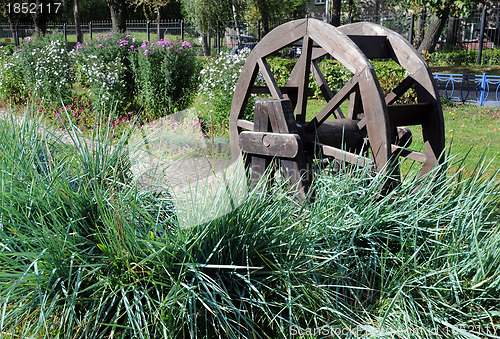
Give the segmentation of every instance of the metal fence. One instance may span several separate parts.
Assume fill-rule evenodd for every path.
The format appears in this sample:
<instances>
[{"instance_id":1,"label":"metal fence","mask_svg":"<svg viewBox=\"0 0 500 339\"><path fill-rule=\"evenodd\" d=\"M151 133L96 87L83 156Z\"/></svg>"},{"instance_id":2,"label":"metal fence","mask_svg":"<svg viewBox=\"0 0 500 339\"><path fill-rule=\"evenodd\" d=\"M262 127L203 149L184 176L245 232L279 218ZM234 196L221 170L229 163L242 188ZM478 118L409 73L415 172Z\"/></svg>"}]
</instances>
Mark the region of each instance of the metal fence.
<instances>
[{"instance_id":1,"label":"metal fence","mask_svg":"<svg viewBox=\"0 0 500 339\"><path fill-rule=\"evenodd\" d=\"M500 8L493 8L486 11L478 10L473 10L467 18L449 18L437 45L437 49L452 49L471 50L494 49L500 47ZM166 34L169 38L190 40L196 49L201 47L195 29L192 25L180 20L174 21L163 21L158 24L154 22L141 22L133 21L127 22L127 31L132 34L143 34L139 37L146 40L156 40L155 36ZM397 32L405 37L416 45L419 43L431 14L427 14L407 16L364 16L356 19L356 21L366 21L378 23ZM218 51L222 48L233 48L237 43L236 30L230 22L224 31L215 27L211 29L209 41L210 46ZM34 35L33 24L19 24L12 28L8 25L0 25L0 42L12 42ZM264 33L260 21L243 23L240 28L243 38L243 42L254 42L260 40ZM102 32L111 31L111 21L86 23L82 25L83 34L88 38ZM49 24L48 29L59 31L67 36L76 35L76 29L74 24ZM284 20L280 20L270 23L270 29L284 22ZM17 39L13 37L17 35Z\"/></svg>"},{"instance_id":2,"label":"metal fence","mask_svg":"<svg viewBox=\"0 0 500 339\"><path fill-rule=\"evenodd\" d=\"M438 42L437 49L478 50L482 40L484 48L496 48L500 47L500 7L498 8L492 8L484 11L478 9L472 10L469 16L462 18L449 17ZM432 13L425 12L418 15L408 16L362 16L357 21L367 21L380 24L397 32L416 44L419 42L419 35L423 35L427 26L430 21ZM483 34L481 40L481 28L484 27Z\"/></svg>"},{"instance_id":3,"label":"metal fence","mask_svg":"<svg viewBox=\"0 0 500 339\"><path fill-rule=\"evenodd\" d=\"M188 40L192 42L193 47L201 52L201 42L195 27L181 20L163 21L158 24L155 22L140 22L136 21L126 22L127 33L136 36L137 38L149 41L156 41L158 36L165 37L174 40ZM9 25L4 24L0 26L0 42L13 44L22 40L35 34L34 27L32 24L19 24L12 27ZM209 37L208 42L212 49L219 51L224 48L231 49L237 44L236 33L235 29L230 26L224 30L212 29ZM105 22L91 22L82 24L81 28L85 39L93 39L97 34L112 31L112 24L109 20ZM48 30L58 32L64 35L70 42L70 46L76 44L76 26L73 24L59 23L52 23L47 25ZM257 40L256 36L249 34L248 24L240 28L242 33L243 42L252 42Z\"/></svg>"},{"instance_id":4,"label":"metal fence","mask_svg":"<svg viewBox=\"0 0 500 339\"><path fill-rule=\"evenodd\" d=\"M492 76L484 74L480 75L448 74L440 73L433 73L435 79L437 83L441 97L443 97L458 103L474 103L480 106L488 105L489 106L500 106L500 76Z\"/></svg>"}]
</instances>

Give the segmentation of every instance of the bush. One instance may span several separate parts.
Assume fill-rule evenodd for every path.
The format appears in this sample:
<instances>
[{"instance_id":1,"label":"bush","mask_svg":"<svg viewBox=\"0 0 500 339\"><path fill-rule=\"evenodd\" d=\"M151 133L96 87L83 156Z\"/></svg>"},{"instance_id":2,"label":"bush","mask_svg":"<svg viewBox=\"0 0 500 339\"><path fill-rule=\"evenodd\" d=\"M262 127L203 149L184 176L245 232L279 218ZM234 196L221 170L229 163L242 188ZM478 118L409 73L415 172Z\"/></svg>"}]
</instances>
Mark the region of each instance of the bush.
<instances>
[{"instance_id":1,"label":"bush","mask_svg":"<svg viewBox=\"0 0 500 339\"><path fill-rule=\"evenodd\" d=\"M396 63L392 61L371 61L374 68L377 74L379 82L384 93L388 93L394 89L398 84L406 78L406 71ZM343 66L336 60L326 59L319 62L320 69L330 87L334 90L338 90L342 88L353 75L350 71ZM271 69L279 86L285 86L292 70L296 63L296 59L270 58L269 63ZM311 92L311 96L315 98L321 98L323 97L311 73L309 81L309 88ZM407 103L413 102L416 98L416 92L411 88L404 96L401 100Z\"/></svg>"},{"instance_id":2,"label":"bush","mask_svg":"<svg viewBox=\"0 0 500 339\"><path fill-rule=\"evenodd\" d=\"M137 48L137 52L130 55L131 63L134 74L136 87L136 102L145 108L145 117L151 121L170 113L187 108L192 101L198 82L198 76L199 66L193 50L188 42L174 42L161 40L155 43L143 42L141 46Z\"/></svg>"},{"instance_id":3,"label":"bush","mask_svg":"<svg viewBox=\"0 0 500 339\"><path fill-rule=\"evenodd\" d=\"M18 52L19 54L15 60L19 63L18 67L22 70L23 78L25 86L40 100L46 103L63 101L68 102L72 96L72 88L74 76L73 69L73 56L67 52L66 44L62 35L53 33L43 36L39 36L34 39L27 38Z\"/></svg>"},{"instance_id":4,"label":"bush","mask_svg":"<svg viewBox=\"0 0 500 339\"><path fill-rule=\"evenodd\" d=\"M23 69L19 59L19 53L12 53L14 54L4 52L4 47L0 53L0 99L9 100L15 104L20 104L27 95L28 93L28 89L24 82Z\"/></svg>"},{"instance_id":5,"label":"bush","mask_svg":"<svg viewBox=\"0 0 500 339\"><path fill-rule=\"evenodd\" d=\"M477 65L478 50L454 50L452 51L437 51L431 54L425 54L424 56L428 62L434 65L441 66L468 65ZM500 49L487 49L483 50L482 59L482 65L500 65Z\"/></svg>"},{"instance_id":6,"label":"bush","mask_svg":"<svg viewBox=\"0 0 500 339\"><path fill-rule=\"evenodd\" d=\"M208 59L205 66L201 72L201 84L199 88L199 92L202 96L204 101L202 105L203 109L199 113L200 118L204 119L205 129L211 129L214 134L225 134L229 125L229 118L234 91L242 69L250 52L248 49L243 49L239 54L233 55L229 52L223 52L218 56ZM245 114L247 118L253 116L255 96L250 97ZM257 80L258 82L263 80Z\"/></svg>"},{"instance_id":7,"label":"bush","mask_svg":"<svg viewBox=\"0 0 500 339\"><path fill-rule=\"evenodd\" d=\"M85 44L77 44L76 50L77 70L77 77L81 85L90 88L90 96L94 104L100 106L104 105L103 109L107 110L115 106L119 112L123 111L131 103L124 101L133 93L134 85L132 72L130 68L130 63L127 57L128 53L134 49L135 38L129 35L113 33L98 34L96 38Z\"/></svg>"}]
</instances>

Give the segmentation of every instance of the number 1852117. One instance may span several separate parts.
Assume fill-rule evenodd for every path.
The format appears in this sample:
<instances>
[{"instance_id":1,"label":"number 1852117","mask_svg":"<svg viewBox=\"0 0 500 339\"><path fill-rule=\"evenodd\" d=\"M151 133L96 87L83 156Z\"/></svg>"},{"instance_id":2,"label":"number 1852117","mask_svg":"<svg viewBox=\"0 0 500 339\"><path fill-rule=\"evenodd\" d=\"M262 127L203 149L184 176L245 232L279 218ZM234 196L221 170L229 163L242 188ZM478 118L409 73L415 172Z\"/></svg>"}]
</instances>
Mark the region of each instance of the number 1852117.
<instances>
[{"instance_id":1,"label":"number 1852117","mask_svg":"<svg viewBox=\"0 0 500 339\"><path fill-rule=\"evenodd\" d=\"M47 13L51 14L52 13L58 13L61 3L53 3L41 4L22 2L24 3L17 2L12 3L7 3L6 8L8 13L19 14L24 14Z\"/></svg>"}]
</instances>

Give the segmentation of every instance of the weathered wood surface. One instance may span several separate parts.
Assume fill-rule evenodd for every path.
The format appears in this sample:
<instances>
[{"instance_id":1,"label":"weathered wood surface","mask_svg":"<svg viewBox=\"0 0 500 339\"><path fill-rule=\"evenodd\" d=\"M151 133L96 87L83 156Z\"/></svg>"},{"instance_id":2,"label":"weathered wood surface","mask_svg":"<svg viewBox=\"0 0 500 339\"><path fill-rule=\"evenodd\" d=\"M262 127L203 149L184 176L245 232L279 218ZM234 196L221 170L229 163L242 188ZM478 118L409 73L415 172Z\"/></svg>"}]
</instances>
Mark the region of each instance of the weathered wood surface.
<instances>
[{"instance_id":1,"label":"weathered wood surface","mask_svg":"<svg viewBox=\"0 0 500 339\"><path fill-rule=\"evenodd\" d=\"M378 172L387 169L398 177L398 157L406 157L422 163L421 175L425 174L437 163L443 160L439 157L444 148L444 125L440 101L430 69L415 49L402 37L389 29L370 23L355 23L336 28L324 22L313 19L300 19L285 24L268 33L251 53L238 81L232 103L230 121L230 136L233 158L242 151L250 155L252 168L260 176L273 157L279 157L284 175L304 195L310 182L302 176L311 166L315 152L311 149L320 148L324 154L349 163L373 166ZM284 87L279 87L265 58L291 44L303 46L303 51ZM383 94L376 74L369 60L380 58L393 59L408 71L408 76L387 95ZM317 63L318 59L325 55L334 58L355 75L338 92L329 86ZM325 106L310 121L306 121L309 79L311 73L326 100ZM272 100L260 100L256 105L254 122L242 119L250 93L271 94ZM404 126L421 125L425 147L425 154L409 149L412 137L411 132ZM418 103L410 105L395 104L412 87L417 93ZM264 78L266 86L255 86L255 80L259 70ZM340 109L340 105L349 100L349 108L345 115ZM371 159L360 153L369 147Z\"/></svg>"},{"instance_id":2,"label":"weathered wood surface","mask_svg":"<svg viewBox=\"0 0 500 339\"><path fill-rule=\"evenodd\" d=\"M422 127L422 132L424 141L427 145L426 154L426 162L421 171L421 175L427 173L435 163L441 162L445 159L439 156L443 153L445 145L444 121L441 104L436 84L429 66L415 48L404 38L390 29L371 23L355 23L340 27L338 29L349 36L361 35L386 37L390 45L391 58L405 68L410 75L388 95L385 100L388 105L392 104L398 99L402 97L407 90L413 86L416 90L419 104L426 104L427 108L417 113L415 108L405 107L409 111L413 111L405 113L405 119L401 114L397 117L393 114L395 109L399 110L402 107L396 108L389 108L389 113L391 116L391 122L400 126L407 121L412 124L420 124ZM418 114L419 118L410 117L411 114Z\"/></svg>"},{"instance_id":3,"label":"weathered wood surface","mask_svg":"<svg viewBox=\"0 0 500 339\"><path fill-rule=\"evenodd\" d=\"M255 132L245 131L240 134L239 138L241 150L246 153L275 157L290 158L294 158L298 155L300 138L298 134L286 134L266 132Z\"/></svg>"}]
</instances>

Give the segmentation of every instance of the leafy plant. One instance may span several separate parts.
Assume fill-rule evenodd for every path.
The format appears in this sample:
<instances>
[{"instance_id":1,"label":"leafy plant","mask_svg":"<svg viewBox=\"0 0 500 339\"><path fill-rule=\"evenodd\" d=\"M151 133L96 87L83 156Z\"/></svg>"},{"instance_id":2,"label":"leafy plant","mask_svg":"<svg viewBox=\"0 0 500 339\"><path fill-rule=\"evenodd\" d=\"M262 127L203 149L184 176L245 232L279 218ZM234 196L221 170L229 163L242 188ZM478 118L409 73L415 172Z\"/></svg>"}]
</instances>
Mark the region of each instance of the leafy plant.
<instances>
[{"instance_id":1,"label":"leafy plant","mask_svg":"<svg viewBox=\"0 0 500 339\"><path fill-rule=\"evenodd\" d=\"M67 53L65 39L59 34L53 33L43 36L39 36L33 39L27 38L22 45L17 58L14 58L19 64L18 68L21 69L24 85L40 100L46 103L63 101L66 102L71 99L72 94L73 76L73 61L72 54Z\"/></svg>"},{"instance_id":2,"label":"leafy plant","mask_svg":"<svg viewBox=\"0 0 500 339\"><path fill-rule=\"evenodd\" d=\"M189 42L173 42L165 40L161 40L155 43L149 43L145 41L137 49L137 53L132 53L130 57L135 79L137 91L136 101L145 108L145 115L147 119L152 120L188 107L192 100L198 83L198 77L199 65Z\"/></svg>"},{"instance_id":3,"label":"leafy plant","mask_svg":"<svg viewBox=\"0 0 500 339\"><path fill-rule=\"evenodd\" d=\"M227 131L229 124L229 118L232 100L237 81L248 56L251 50L243 49L240 53L234 55L229 52L221 52L221 54L213 58L208 60L205 66L201 72L201 84L199 88L199 92L203 98L202 108L198 115L205 121L205 129L217 134L223 134ZM252 116L255 98L253 95L248 102L246 113L247 116Z\"/></svg>"}]
</instances>

